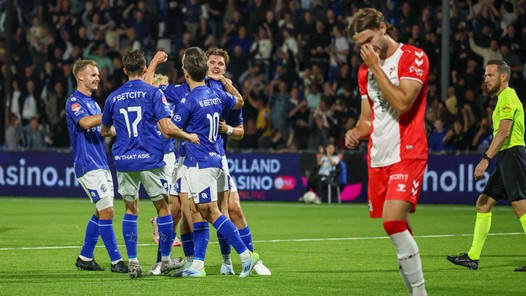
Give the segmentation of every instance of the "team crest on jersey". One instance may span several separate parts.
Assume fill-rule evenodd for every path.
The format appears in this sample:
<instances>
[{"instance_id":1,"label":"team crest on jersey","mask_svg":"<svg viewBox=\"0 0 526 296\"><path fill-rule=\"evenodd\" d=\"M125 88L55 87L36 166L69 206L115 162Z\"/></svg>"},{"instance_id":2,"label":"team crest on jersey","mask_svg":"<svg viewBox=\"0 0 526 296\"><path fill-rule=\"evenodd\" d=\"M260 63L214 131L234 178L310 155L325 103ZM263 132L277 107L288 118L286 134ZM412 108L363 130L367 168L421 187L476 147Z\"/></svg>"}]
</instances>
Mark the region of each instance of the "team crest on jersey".
<instances>
[{"instance_id":1,"label":"team crest on jersey","mask_svg":"<svg viewBox=\"0 0 526 296\"><path fill-rule=\"evenodd\" d=\"M511 112L512 109L510 104L507 103L503 105L502 110L504 113L508 113Z\"/></svg>"},{"instance_id":2,"label":"team crest on jersey","mask_svg":"<svg viewBox=\"0 0 526 296\"><path fill-rule=\"evenodd\" d=\"M81 105L79 103L75 103L71 105L71 110L75 112L76 112L80 111L81 107Z\"/></svg>"}]
</instances>

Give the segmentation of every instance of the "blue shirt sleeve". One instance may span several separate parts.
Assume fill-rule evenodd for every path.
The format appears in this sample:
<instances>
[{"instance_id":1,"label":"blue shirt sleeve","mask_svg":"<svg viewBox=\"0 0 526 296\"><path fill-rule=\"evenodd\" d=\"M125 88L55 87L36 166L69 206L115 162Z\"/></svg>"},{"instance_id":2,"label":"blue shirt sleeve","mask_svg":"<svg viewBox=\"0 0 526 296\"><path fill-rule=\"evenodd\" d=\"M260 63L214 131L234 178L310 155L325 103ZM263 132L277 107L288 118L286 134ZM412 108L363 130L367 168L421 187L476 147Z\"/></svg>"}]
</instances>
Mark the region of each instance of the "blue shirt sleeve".
<instances>
[{"instance_id":1,"label":"blue shirt sleeve","mask_svg":"<svg viewBox=\"0 0 526 296\"><path fill-rule=\"evenodd\" d=\"M170 117L171 113L170 106L168 105L166 97L165 97L163 92L159 89L156 89L150 92L152 98L155 118L157 122L158 121L163 118Z\"/></svg>"},{"instance_id":2,"label":"blue shirt sleeve","mask_svg":"<svg viewBox=\"0 0 526 296\"><path fill-rule=\"evenodd\" d=\"M81 118L88 116L89 115L87 111L87 106L83 105L78 99L74 97L70 97L66 102L66 106L65 110L75 122L77 125Z\"/></svg>"},{"instance_id":3,"label":"blue shirt sleeve","mask_svg":"<svg viewBox=\"0 0 526 296\"><path fill-rule=\"evenodd\" d=\"M182 98L180 103L176 106L175 114L172 118L173 123L178 127L181 129L183 129L187 127L191 116L193 107L191 106L193 105L191 100L186 100L186 98Z\"/></svg>"},{"instance_id":4,"label":"blue shirt sleeve","mask_svg":"<svg viewBox=\"0 0 526 296\"><path fill-rule=\"evenodd\" d=\"M102 118L102 123L103 125L108 127L112 125L113 125L112 111L111 108L112 100L108 98L105 103Z\"/></svg>"},{"instance_id":5,"label":"blue shirt sleeve","mask_svg":"<svg viewBox=\"0 0 526 296\"><path fill-rule=\"evenodd\" d=\"M216 90L216 92L219 98L223 101L226 110L232 110L236 103L236 99L233 95L222 90Z\"/></svg>"}]
</instances>

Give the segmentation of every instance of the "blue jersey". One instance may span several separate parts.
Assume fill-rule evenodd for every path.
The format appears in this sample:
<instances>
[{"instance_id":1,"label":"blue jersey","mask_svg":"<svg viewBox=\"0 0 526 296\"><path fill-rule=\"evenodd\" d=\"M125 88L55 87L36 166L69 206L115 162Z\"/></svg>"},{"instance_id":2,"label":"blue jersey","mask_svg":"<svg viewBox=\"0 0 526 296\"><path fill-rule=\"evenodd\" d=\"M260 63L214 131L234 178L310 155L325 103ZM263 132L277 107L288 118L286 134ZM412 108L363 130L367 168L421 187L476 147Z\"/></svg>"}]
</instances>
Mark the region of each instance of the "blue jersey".
<instances>
[{"instance_id":1,"label":"blue jersey","mask_svg":"<svg viewBox=\"0 0 526 296\"><path fill-rule=\"evenodd\" d=\"M184 164L189 167L196 167L203 168L212 167L221 168L221 155L217 145L219 120L221 115L225 109L231 110L236 104L235 97L220 90L215 90L205 86L200 86L195 88L184 98L180 102L172 119L176 125L189 133L196 133L200 140L200 145L186 143L186 155Z\"/></svg>"},{"instance_id":2,"label":"blue jersey","mask_svg":"<svg viewBox=\"0 0 526 296\"><path fill-rule=\"evenodd\" d=\"M169 106L163 93L160 89L150 85L141 80L131 80L109 95L105 103L102 123L106 126L114 125L117 135L116 140L113 146L113 156L115 160L116 170L122 172L148 170L161 167L165 165L163 159L165 151L164 152L163 139L158 135L157 126L157 122L163 118L169 118L171 114Z\"/></svg>"},{"instance_id":3,"label":"blue jersey","mask_svg":"<svg viewBox=\"0 0 526 296\"><path fill-rule=\"evenodd\" d=\"M89 171L100 169L108 170L109 167L105 151L105 141L100 132L100 125L86 130L79 125L79 122L83 117L101 114L101 110L97 103L90 97L85 95L77 90L67 99L65 108L66 114L66 119L72 148L74 157L75 176L80 177Z\"/></svg>"},{"instance_id":4,"label":"blue jersey","mask_svg":"<svg viewBox=\"0 0 526 296\"><path fill-rule=\"evenodd\" d=\"M182 98L186 96L190 91L189 86L185 83L181 84L175 85L171 84L169 85L164 85L160 87L167 99L168 103L173 105L175 110L180 102ZM176 157L182 157L186 155L184 147L185 146L185 142L181 140L175 140L176 146L177 146L175 150L176 154Z\"/></svg>"},{"instance_id":5,"label":"blue jersey","mask_svg":"<svg viewBox=\"0 0 526 296\"><path fill-rule=\"evenodd\" d=\"M235 127L243 124L242 109L233 110L229 109L225 109L221 115L221 119L225 120L228 125ZM221 155L226 155L225 149L226 151L227 136L225 133L221 133L218 142L218 148ZM207 79L207 84L210 88L215 89L226 91L222 83L219 81L211 79Z\"/></svg>"},{"instance_id":6,"label":"blue jersey","mask_svg":"<svg viewBox=\"0 0 526 296\"><path fill-rule=\"evenodd\" d=\"M161 138L163 145L163 151L166 153L164 154L169 153L174 151L175 149L175 143L176 139L169 137L167 138L163 136L160 130L158 130L158 134ZM174 103L166 97L167 98L167 103L170 109L171 115L170 117L172 117L175 109L176 104ZM163 90L167 88L167 85L163 85L159 86L160 89ZM165 95L166 96L166 92Z\"/></svg>"}]
</instances>

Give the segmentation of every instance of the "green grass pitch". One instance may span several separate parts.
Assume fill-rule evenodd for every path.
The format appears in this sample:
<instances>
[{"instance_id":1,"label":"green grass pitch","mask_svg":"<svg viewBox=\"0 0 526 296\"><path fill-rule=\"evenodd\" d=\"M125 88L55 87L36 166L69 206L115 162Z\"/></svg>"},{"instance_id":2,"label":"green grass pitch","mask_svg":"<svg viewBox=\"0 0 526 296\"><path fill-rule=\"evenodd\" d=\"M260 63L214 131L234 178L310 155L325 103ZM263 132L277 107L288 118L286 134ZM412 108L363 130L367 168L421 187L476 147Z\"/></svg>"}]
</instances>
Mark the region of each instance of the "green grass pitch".
<instances>
[{"instance_id":1,"label":"green grass pitch","mask_svg":"<svg viewBox=\"0 0 526 296\"><path fill-rule=\"evenodd\" d=\"M109 271L110 265L109 258L100 240L95 255L98 262L106 268L106 272L89 272L76 270L74 263L82 244L86 224L94 208L84 199L0 198L0 295L408 295L398 273L394 248L384 232L380 220L369 219L366 204L310 205L291 203L257 202L243 202L244 211L250 225L256 250L273 274L269 277L257 276L254 272L248 279L219 275L220 257L215 231L211 228L211 238L206 260L207 277L195 279L144 276L131 281L127 274L114 274ZM471 242L475 212L474 206L420 205L415 214L411 216L415 238L419 246L429 295L526 295L526 273L513 272L514 268L526 265L526 240L518 220L509 206L498 207L494 210L492 228L484 249L478 270L473 271L448 263L445 256L467 251ZM139 222L139 259L144 270L148 270L155 260L156 247L151 238L152 228L148 220L154 215L154 207L148 200L141 200ZM124 206L120 200L116 200L114 225L121 253L127 258L121 232L121 224ZM233 250L233 258L236 270L240 271L240 260ZM182 249L174 247L172 255L182 256Z\"/></svg>"}]
</instances>

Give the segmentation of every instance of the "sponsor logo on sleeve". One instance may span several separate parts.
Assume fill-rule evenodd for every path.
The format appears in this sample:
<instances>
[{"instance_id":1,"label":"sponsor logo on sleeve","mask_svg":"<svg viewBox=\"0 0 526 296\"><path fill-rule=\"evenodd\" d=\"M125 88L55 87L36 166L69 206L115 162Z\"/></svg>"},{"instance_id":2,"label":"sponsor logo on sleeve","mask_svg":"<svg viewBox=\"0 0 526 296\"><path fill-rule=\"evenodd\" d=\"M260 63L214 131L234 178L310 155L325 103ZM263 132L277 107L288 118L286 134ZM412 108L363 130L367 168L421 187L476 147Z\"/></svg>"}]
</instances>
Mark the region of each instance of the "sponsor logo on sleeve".
<instances>
[{"instance_id":1,"label":"sponsor logo on sleeve","mask_svg":"<svg viewBox=\"0 0 526 296\"><path fill-rule=\"evenodd\" d=\"M507 103L503 105L502 110L504 113L508 113L512 111L512 108L510 104Z\"/></svg>"},{"instance_id":2,"label":"sponsor logo on sleeve","mask_svg":"<svg viewBox=\"0 0 526 296\"><path fill-rule=\"evenodd\" d=\"M71 106L71 110L75 112L76 112L80 111L81 107L82 106L78 103L73 103Z\"/></svg>"}]
</instances>

